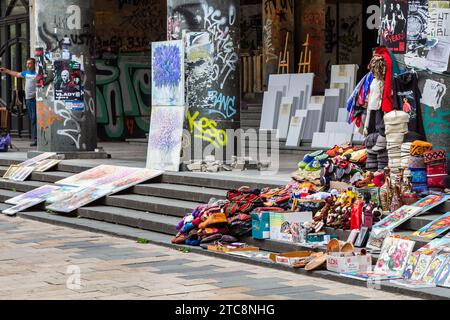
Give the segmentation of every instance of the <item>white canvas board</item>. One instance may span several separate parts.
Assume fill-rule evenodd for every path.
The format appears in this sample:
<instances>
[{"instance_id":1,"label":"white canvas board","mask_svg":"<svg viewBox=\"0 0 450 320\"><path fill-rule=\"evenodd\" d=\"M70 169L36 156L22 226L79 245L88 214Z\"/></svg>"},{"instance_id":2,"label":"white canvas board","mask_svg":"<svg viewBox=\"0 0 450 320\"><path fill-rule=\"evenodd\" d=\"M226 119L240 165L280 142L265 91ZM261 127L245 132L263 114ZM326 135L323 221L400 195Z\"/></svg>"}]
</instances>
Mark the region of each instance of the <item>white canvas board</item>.
<instances>
[{"instance_id":1,"label":"white canvas board","mask_svg":"<svg viewBox=\"0 0 450 320\"><path fill-rule=\"evenodd\" d=\"M329 146L330 133L326 133L315 132L313 135L312 148L328 148Z\"/></svg>"},{"instance_id":2,"label":"white canvas board","mask_svg":"<svg viewBox=\"0 0 450 320\"><path fill-rule=\"evenodd\" d=\"M270 91L274 88L280 87L284 87L286 88L285 90L289 91L290 83L291 78L289 74L279 74L281 75L275 74L273 74L269 76L268 92L269 91Z\"/></svg>"},{"instance_id":3,"label":"white canvas board","mask_svg":"<svg viewBox=\"0 0 450 320\"><path fill-rule=\"evenodd\" d=\"M345 122L326 122L325 128L325 132L334 133L343 133L352 135L354 132L354 126L349 124Z\"/></svg>"},{"instance_id":4,"label":"white canvas board","mask_svg":"<svg viewBox=\"0 0 450 320\"><path fill-rule=\"evenodd\" d=\"M316 132L320 132L321 130L320 131L322 124L322 115L323 115L321 106L317 106L311 105L309 106L308 107L308 112L306 120L305 129L303 133L303 140L312 140L313 138L313 134Z\"/></svg>"},{"instance_id":5,"label":"white canvas board","mask_svg":"<svg viewBox=\"0 0 450 320\"><path fill-rule=\"evenodd\" d=\"M340 122L344 122L347 123L348 117L348 113L347 109L343 108L340 108L338 111L338 120L336 121Z\"/></svg>"},{"instance_id":6,"label":"white canvas board","mask_svg":"<svg viewBox=\"0 0 450 320\"><path fill-rule=\"evenodd\" d=\"M340 90L338 89L328 89L325 91L324 118L324 122L333 122L338 120L338 116L340 100Z\"/></svg>"},{"instance_id":7,"label":"white canvas board","mask_svg":"<svg viewBox=\"0 0 450 320\"><path fill-rule=\"evenodd\" d=\"M303 74L290 74L290 85L288 91L295 96L300 97L300 92L303 91L304 95L303 99L300 103L301 109L305 109L309 101L312 94L313 83L314 79L314 73L307 73Z\"/></svg>"},{"instance_id":8,"label":"white canvas board","mask_svg":"<svg viewBox=\"0 0 450 320\"><path fill-rule=\"evenodd\" d=\"M282 95L282 91L269 91L264 93L264 97L263 104L261 119L260 130L271 130L276 129L276 124L278 114L277 109L281 103Z\"/></svg>"},{"instance_id":9,"label":"white canvas board","mask_svg":"<svg viewBox=\"0 0 450 320\"><path fill-rule=\"evenodd\" d=\"M281 101L278 119L277 126L278 131L277 132L277 138L280 139L285 139L287 138L290 122L292 111L293 110L294 98L292 97L284 97Z\"/></svg>"},{"instance_id":10,"label":"white canvas board","mask_svg":"<svg viewBox=\"0 0 450 320\"><path fill-rule=\"evenodd\" d=\"M346 101L350 97L351 91L350 93L351 88L355 88L356 84L357 73L359 68L359 66L355 64L349 64L345 65L333 65L331 72L331 83L346 83L347 85L345 96Z\"/></svg>"},{"instance_id":11,"label":"white canvas board","mask_svg":"<svg viewBox=\"0 0 450 320\"><path fill-rule=\"evenodd\" d=\"M291 119L288 135L287 139L286 146L291 147L297 147L299 146L301 142L301 138L303 134L304 125L306 120L307 114L307 110L297 110L295 115Z\"/></svg>"}]
</instances>

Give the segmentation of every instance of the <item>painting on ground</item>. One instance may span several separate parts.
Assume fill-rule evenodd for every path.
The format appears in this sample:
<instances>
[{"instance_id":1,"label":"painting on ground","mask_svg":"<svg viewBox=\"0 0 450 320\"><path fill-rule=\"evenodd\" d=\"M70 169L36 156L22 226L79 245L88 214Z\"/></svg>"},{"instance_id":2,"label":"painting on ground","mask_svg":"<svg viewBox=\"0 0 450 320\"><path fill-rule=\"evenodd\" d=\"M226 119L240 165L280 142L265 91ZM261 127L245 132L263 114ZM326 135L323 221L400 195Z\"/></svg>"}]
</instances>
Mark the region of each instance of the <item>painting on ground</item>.
<instances>
[{"instance_id":1,"label":"painting on ground","mask_svg":"<svg viewBox=\"0 0 450 320\"><path fill-rule=\"evenodd\" d=\"M185 113L185 107L153 107L151 120L148 149L147 162L147 169L167 171L179 171L181 156L183 125Z\"/></svg>"},{"instance_id":2,"label":"painting on ground","mask_svg":"<svg viewBox=\"0 0 450 320\"><path fill-rule=\"evenodd\" d=\"M152 42L152 106L184 106L185 104L184 56L184 48L183 41L176 41Z\"/></svg>"},{"instance_id":3,"label":"painting on ground","mask_svg":"<svg viewBox=\"0 0 450 320\"><path fill-rule=\"evenodd\" d=\"M450 228L450 212L449 212L444 215L431 222L431 223L427 225L421 229L415 232L413 235L429 239L433 239L449 230Z\"/></svg>"}]
</instances>

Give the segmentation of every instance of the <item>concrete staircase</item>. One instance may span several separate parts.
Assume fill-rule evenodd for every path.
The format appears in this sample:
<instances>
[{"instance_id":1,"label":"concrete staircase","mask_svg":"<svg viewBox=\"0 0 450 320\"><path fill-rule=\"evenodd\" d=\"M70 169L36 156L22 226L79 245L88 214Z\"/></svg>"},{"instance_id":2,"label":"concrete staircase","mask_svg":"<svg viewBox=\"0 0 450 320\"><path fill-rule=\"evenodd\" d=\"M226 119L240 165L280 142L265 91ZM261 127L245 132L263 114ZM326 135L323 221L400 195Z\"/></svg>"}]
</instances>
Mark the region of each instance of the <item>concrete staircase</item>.
<instances>
[{"instance_id":1,"label":"concrete staircase","mask_svg":"<svg viewBox=\"0 0 450 320\"><path fill-rule=\"evenodd\" d=\"M259 180L246 177L241 179L231 177L217 176L205 174L167 173L155 181L139 185L115 195L109 196L90 205L79 209L72 215L56 215L48 212L42 207L33 208L18 215L24 218L96 232L132 239L145 239L152 243L169 246L171 238L177 233L175 226L180 218L200 204L209 202L210 198L225 199L227 190L247 185L257 188L282 186L284 182L274 180L266 184ZM59 180L88 169L93 166L63 162L54 171L43 173L33 173L29 181L23 182L16 182L0 180L0 210L10 207L3 201L46 184L51 184ZM417 241L416 249L426 244L426 240L413 237L412 233L435 219L438 215L450 211L450 202L438 207L432 212L422 216L414 218L400 227L398 233ZM250 238L241 240L259 247L263 250L278 252L305 250L300 244L294 244L270 240L262 241ZM0 159L0 175L4 174L10 164L18 163L18 161ZM341 240L346 240L349 235L349 231L335 230L329 230L338 234ZM190 248L195 251L199 248Z\"/></svg>"}]
</instances>

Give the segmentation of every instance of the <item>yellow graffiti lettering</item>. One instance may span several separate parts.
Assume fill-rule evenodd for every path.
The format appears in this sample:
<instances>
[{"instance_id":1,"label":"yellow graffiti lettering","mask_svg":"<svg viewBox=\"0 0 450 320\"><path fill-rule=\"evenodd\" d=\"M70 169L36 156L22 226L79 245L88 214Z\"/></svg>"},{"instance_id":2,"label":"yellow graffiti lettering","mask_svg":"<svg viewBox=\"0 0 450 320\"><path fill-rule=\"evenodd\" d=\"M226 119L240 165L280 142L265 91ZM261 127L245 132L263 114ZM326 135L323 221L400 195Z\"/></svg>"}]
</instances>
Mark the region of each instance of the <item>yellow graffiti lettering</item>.
<instances>
[{"instance_id":1,"label":"yellow graffiti lettering","mask_svg":"<svg viewBox=\"0 0 450 320\"><path fill-rule=\"evenodd\" d=\"M227 141L228 139L226 131L222 129L217 129L218 125L216 121L203 117L199 119L200 114L197 110L193 115L188 111L187 115L190 133L194 135L195 138L199 138L212 144L217 148L222 147L227 145Z\"/></svg>"}]
</instances>

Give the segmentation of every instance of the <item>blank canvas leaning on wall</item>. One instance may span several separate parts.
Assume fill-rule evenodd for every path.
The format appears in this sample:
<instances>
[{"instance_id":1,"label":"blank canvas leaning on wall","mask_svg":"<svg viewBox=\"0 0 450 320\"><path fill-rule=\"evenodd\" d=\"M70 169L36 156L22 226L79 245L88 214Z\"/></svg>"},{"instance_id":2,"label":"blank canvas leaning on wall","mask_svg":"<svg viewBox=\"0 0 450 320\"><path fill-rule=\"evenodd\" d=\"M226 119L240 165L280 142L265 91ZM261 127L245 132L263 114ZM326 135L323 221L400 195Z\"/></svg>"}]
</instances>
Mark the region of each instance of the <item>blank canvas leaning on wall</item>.
<instances>
[{"instance_id":1,"label":"blank canvas leaning on wall","mask_svg":"<svg viewBox=\"0 0 450 320\"><path fill-rule=\"evenodd\" d=\"M278 109L281 102L282 96L282 91L276 91L268 91L264 93L264 97L263 104L261 119L260 130L271 130L276 129L276 124L278 113Z\"/></svg>"},{"instance_id":2,"label":"blank canvas leaning on wall","mask_svg":"<svg viewBox=\"0 0 450 320\"><path fill-rule=\"evenodd\" d=\"M280 139L286 139L288 134L289 127L293 109L296 104L297 98L291 97L286 97L282 98L279 112L277 128L278 130L277 138Z\"/></svg>"},{"instance_id":3,"label":"blank canvas leaning on wall","mask_svg":"<svg viewBox=\"0 0 450 320\"><path fill-rule=\"evenodd\" d=\"M304 128L307 115L307 110L297 110L295 114L291 119L286 145L288 147L297 147L299 146L301 142L301 138L303 134L303 130Z\"/></svg>"}]
</instances>

